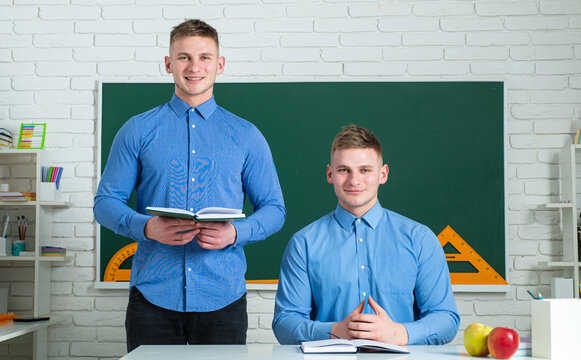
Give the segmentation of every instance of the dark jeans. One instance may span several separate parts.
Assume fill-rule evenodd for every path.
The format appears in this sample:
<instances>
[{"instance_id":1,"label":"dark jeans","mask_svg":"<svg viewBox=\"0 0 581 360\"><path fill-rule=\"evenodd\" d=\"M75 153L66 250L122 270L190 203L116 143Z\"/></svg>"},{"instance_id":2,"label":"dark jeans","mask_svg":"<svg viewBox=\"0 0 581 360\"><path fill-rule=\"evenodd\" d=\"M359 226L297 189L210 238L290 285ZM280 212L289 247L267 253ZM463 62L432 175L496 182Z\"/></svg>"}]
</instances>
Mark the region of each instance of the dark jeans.
<instances>
[{"instance_id":1,"label":"dark jeans","mask_svg":"<svg viewBox=\"0 0 581 360\"><path fill-rule=\"evenodd\" d=\"M149 303L135 286L130 292L125 324L127 339L127 348L129 352L141 345L192 344L246 344L246 337L248 322L246 294L231 304L219 310L208 312L180 312L164 309Z\"/></svg>"}]
</instances>

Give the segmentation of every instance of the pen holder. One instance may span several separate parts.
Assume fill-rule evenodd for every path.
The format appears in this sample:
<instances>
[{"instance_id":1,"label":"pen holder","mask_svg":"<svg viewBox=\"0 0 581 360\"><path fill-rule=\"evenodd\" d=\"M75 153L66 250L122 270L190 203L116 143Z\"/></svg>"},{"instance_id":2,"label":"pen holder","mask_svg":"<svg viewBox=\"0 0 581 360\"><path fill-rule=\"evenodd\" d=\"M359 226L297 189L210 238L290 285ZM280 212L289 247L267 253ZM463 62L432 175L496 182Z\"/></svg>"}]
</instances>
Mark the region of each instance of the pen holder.
<instances>
[{"instance_id":1,"label":"pen holder","mask_svg":"<svg viewBox=\"0 0 581 360\"><path fill-rule=\"evenodd\" d=\"M548 299L544 300L531 300L532 329L532 355L539 358L567 360L579 358L578 348L579 336L581 332L581 324L578 319L581 319L581 300L577 299Z\"/></svg>"},{"instance_id":2,"label":"pen holder","mask_svg":"<svg viewBox=\"0 0 581 360\"><path fill-rule=\"evenodd\" d=\"M12 256L20 256L20 252L26 250L25 243L25 241L23 240L15 240L12 245Z\"/></svg>"},{"instance_id":3,"label":"pen holder","mask_svg":"<svg viewBox=\"0 0 581 360\"><path fill-rule=\"evenodd\" d=\"M11 252L11 247L9 244L7 237L0 237L0 256L6 256L10 254Z\"/></svg>"},{"instance_id":4,"label":"pen holder","mask_svg":"<svg viewBox=\"0 0 581 360\"><path fill-rule=\"evenodd\" d=\"M56 183L52 182L41 182L40 185L40 193L39 197L40 201L56 201L60 200L60 194L58 190L56 188Z\"/></svg>"}]
</instances>

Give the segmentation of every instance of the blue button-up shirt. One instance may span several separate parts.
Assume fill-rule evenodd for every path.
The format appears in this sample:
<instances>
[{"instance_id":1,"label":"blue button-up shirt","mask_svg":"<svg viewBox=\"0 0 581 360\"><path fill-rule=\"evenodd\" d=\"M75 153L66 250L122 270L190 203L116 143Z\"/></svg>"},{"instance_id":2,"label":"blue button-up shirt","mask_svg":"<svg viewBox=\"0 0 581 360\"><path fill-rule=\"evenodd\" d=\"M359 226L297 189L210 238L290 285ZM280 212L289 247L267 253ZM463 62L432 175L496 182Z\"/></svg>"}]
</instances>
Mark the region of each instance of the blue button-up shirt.
<instances>
[{"instance_id":1,"label":"blue button-up shirt","mask_svg":"<svg viewBox=\"0 0 581 360\"><path fill-rule=\"evenodd\" d=\"M403 324L408 332L409 344L441 344L451 341L457 333L459 318L451 287L449 272L444 253L437 238L427 227L381 207L378 201L362 218L356 218L339 205L335 210L296 233L289 242L283 256L273 322L274 333L281 344L297 344L303 341L328 339L333 324L342 320L357 307L367 293L384 309L393 321Z\"/></svg>"},{"instance_id":2,"label":"blue button-up shirt","mask_svg":"<svg viewBox=\"0 0 581 360\"><path fill-rule=\"evenodd\" d=\"M283 225L285 214L282 193L269 147L265 139L255 126L218 106L213 98L193 109L174 94L170 102L132 118L124 124L114 139L107 164L102 176L95 199L94 212L98 222L117 233L138 241L138 249L133 259L130 287L137 286L149 302L164 308L177 311L213 311L224 307L242 296L246 292L245 279L246 263L242 246L263 239L279 230ZM233 222L237 234L236 243L221 250L204 250L193 241L183 246L169 246L145 237L144 226L151 217L145 213L145 206L175 207L196 212L205 207L215 206L242 209L246 194L255 210L246 220ZM134 189L136 193L136 211L125 205Z\"/></svg>"}]
</instances>

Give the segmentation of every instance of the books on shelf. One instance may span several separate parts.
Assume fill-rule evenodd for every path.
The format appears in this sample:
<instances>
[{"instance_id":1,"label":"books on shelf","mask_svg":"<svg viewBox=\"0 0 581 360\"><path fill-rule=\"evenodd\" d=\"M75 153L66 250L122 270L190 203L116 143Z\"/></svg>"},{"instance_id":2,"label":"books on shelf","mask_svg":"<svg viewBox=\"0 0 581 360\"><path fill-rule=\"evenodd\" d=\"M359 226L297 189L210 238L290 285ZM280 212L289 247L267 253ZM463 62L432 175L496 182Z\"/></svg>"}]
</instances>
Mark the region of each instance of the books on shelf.
<instances>
[{"instance_id":1,"label":"books on shelf","mask_svg":"<svg viewBox=\"0 0 581 360\"><path fill-rule=\"evenodd\" d=\"M147 206L146 210L150 215L173 218L185 219L199 221L231 221L245 218L245 216L240 209L236 209L219 207L209 207L201 210L196 213L181 209L174 208L156 207Z\"/></svg>"},{"instance_id":2,"label":"books on shelf","mask_svg":"<svg viewBox=\"0 0 581 360\"><path fill-rule=\"evenodd\" d=\"M30 192L8 191L0 191L0 201L10 202L29 201L36 201L36 192Z\"/></svg>"},{"instance_id":3,"label":"books on shelf","mask_svg":"<svg viewBox=\"0 0 581 360\"><path fill-rule=\"evenodd\" d=\"M360 351L363 352L383 352L407 354L409 351L407 347L380 342L372 340L360 339L346 340L348 339L326 339L324 340L301 342L301 350L305 353L355 353Z\"/></svg>"}]
</instances>

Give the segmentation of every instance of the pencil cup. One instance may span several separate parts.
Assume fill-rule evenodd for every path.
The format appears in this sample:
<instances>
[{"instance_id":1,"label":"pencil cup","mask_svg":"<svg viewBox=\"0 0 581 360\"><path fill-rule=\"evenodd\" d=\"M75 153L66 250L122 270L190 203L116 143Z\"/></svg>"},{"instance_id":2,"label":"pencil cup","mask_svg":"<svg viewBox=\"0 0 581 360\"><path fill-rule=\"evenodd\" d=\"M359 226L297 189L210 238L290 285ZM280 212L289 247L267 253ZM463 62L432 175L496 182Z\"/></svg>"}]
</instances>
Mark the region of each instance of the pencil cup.
<instances>
[{"instance_id":1,"label":"pencil cup","mask_svg":"<svg viewBox=\"0 0 581 360\"><path fill-rule=\"evenodd\" d=\"M20 256L20 252L26 250L25 247L25 241L21 240L17 240L13 242L12 247L12 255L15 256Z\"/></svg>"},{"instance_id":2,"label":"pencil cup","mask_svg":"<svg viewBox=\"0 0 581 360\"><path fill-rule=\"evenodd\" d=\"M40 195L39 197L40 201L52 201L59 200L60 198L60 194L56 188L56 183L52 182L41 182L40 185Z\"/></svg>"},{"instance_id":3,"label":"pencil cup","mask_svg":"<svg viewBox=\"0 0 581 360\"><path fill-rule=\"evenodd\" d=\"M581 331L581 299L547 299L545 300L531 300L532 329L532 355L539 358L567 360L571 359L579 359L578 344Z\"/></svg>"},{"instance_id":4,"label":"pencil cup","mask_svg":"<svg viewBox=\"0 0 581 360\"><path fill-rule=\"evenodd\" d=\"M8 244L8 239L5 237L0 237L0 256L6 256L11 253L10 252Z\"/></svg>"}]
</instances>

